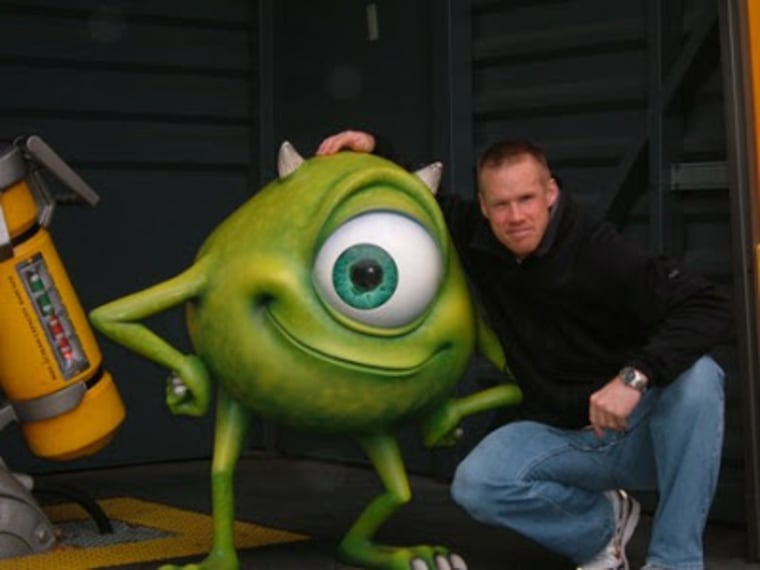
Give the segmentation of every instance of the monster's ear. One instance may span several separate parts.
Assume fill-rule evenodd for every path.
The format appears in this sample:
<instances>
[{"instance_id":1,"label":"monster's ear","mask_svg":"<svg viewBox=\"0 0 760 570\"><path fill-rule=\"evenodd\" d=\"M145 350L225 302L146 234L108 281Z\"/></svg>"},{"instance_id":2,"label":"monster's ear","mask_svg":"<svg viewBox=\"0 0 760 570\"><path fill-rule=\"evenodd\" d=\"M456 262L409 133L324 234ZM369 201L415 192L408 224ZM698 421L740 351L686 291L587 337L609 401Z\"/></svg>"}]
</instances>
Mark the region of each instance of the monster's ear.
<instances>
[{"instance_id":1,"label":"monster's ear","mask_svg":"<svg viewBox=\"0 0 760 570\"><path fill-rule=\"evenodd\" d=\"M413 173L420 179L421 179L434 195L437 193L441 179L443 166L441 162L435 162Z\"/></svg>"},{"instance_id":2,"label":"monster's ear","mask_svg":"<svg viewBox=\"0 0 760 570\"><path fill-rule=\"evenodd\" d=\"M287 141L284 141L279 149L277 165L279 178L282 179L286 177L296 170L304 161L304 160L291 144Z\"/></svg>"}]
</instances>

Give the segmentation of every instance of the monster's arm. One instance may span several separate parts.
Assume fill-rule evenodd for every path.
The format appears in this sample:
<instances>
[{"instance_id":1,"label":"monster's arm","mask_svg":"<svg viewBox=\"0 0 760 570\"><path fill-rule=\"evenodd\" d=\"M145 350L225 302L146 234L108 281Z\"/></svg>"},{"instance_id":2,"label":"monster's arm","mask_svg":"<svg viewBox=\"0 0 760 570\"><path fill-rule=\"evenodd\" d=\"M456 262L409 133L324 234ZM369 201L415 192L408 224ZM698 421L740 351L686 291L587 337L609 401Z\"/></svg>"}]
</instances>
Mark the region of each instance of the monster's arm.
<instances>
[{"instance_id":1,"label":"monster's arm","mask_svg":"<svg viewBox=\"0 0 760 570\"><path fill-rule=\"evenodd\" d=\"M422 433L423 441L427 446L444 445L453 445L461 436L461 431L458 427L463 418L470 415L500 407L518 404L522 399L522 394L507 366L506 359L501 346L495 334L480 315L477 324L477 347L479 352L497 368L507 376L510 382L492 387L458 399L450 399L432 414L426 418L422 425Z\"/></svg>"},{"instance_id":2,"label":"monster's arm","mask_svg":"<svg viewBox=\"0 0 760 570\"><path fill-rule=\"evenodd\" d=\"M175 390L170 386L167 391L167 402L174 413L201 415L207 410L210 400L210 382L204 365L197 356L183 354L138 321L188 301L198 296L205 287L206 264L199 262L184 272L167 281L96 308L90 314L90 319L95 327L107 336L144 357L170 369L177 374L188 391L184 392Z\"/></svg>"}]
</instances>

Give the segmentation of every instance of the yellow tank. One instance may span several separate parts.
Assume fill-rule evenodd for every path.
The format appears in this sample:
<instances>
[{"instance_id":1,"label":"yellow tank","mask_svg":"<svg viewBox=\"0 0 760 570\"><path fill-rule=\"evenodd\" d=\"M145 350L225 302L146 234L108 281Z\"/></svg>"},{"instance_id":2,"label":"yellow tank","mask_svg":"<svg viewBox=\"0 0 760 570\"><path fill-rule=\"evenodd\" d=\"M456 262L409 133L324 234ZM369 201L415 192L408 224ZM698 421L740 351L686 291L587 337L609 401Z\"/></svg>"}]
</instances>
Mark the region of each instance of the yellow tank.
<instances>
[{"instance_id":1,"label":"yellow tank","mask_svg":"<svg viewBox=\"0 0 760 570\"><path fill-rule=\"evenodd\" d=\"M125 418L124 406L111 375L102 369L102 356L89 323L48 231L38 223L40 210L31 187L25 162L29 160L16 145L0 153L0 231L10 243L0 244L0 388L13 408L30 449L38 456L53 460L70 460L97 452L109 442Z\"/></svg>"}]
</instances>

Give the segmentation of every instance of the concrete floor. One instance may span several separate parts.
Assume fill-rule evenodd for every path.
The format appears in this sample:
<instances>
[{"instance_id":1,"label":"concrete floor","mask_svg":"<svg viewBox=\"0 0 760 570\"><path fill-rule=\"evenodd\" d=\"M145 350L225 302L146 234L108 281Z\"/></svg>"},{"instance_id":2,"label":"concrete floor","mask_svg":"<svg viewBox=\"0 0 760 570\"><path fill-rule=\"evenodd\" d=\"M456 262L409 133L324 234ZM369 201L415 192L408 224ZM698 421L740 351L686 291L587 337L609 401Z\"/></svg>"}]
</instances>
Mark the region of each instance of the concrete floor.
<instances>
[{"instance_id":1,"label":"concrete floor","mask_svg":"<svg viewBox=\"0 0 760 570\"><path fill-rule=\"evenodd\" d=\"M237 471L236 494L237 519L305 534L313 538L302 543L270 546L241 552L241 568L257 570L350 570L335 559L335 546L361 510L381 489L373 471L366 467L291 458L272 458L251 456L242 459ZM464 557L471 570L571 570L571 563L510 531L485 526L473 521L450 501L446 484L425 477L410 476L414 499L386 523L377 537L388 544L438 543L447 545ZM188 461L171 463L44 475L37 479L51 483L62 483L86 490L96 499L119 496L131 496L200 512L210 512L208 461ZM746 562L746 534L743 528L711 524L705 533L707 568L711 570L760 570L760 564ZM632 570L643 565L652 518L645 513L628 550ZM156 568L156 562L117 567L139 569ZM173 563L185 563L191 560L177 560Z\"/></svg>"}]
</instances>

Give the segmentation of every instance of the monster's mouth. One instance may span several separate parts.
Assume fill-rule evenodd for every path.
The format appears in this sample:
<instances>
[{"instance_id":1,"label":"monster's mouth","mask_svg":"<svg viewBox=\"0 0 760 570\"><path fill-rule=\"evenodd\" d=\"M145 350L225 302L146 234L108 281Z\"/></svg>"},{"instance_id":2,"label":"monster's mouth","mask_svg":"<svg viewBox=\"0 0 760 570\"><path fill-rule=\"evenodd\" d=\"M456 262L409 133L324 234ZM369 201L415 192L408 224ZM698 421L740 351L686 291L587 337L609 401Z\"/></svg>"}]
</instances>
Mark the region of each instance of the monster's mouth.
<instances>
[{"instance_id":1,"label":"monster's mouth","mask_svg":"<svg viewBox=\"0 0 760 570\"><path fill-rule=\"evenodd\" d=\"M439 353L445 351L448 345L444 345L426 359L415 365L402 367L382 366L359 362L336 356L319 350L305 343L290 333L287 329L265 305L264 312L280 335L300 350L320 360L326 361L343 368L352 369L362 372L370 372L374 374L397 377L414 375L427 366Z\"/></svg>"}]
</instances>

